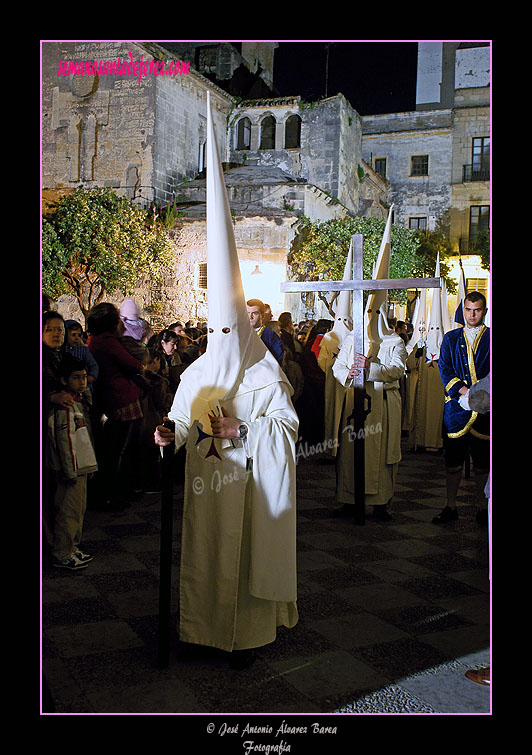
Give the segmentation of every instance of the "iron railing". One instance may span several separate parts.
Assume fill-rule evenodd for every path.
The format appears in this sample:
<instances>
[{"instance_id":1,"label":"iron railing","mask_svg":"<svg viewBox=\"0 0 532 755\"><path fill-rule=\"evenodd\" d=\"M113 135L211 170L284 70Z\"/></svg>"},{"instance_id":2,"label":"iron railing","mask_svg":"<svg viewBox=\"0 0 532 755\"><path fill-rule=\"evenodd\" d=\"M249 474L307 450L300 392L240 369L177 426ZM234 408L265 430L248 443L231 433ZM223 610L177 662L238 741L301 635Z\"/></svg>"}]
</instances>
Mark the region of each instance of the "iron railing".
<instances>
[{"instance_id":1,"label":"iron railing","mask_svg":"<svg viewBox=\"0 0 532 755\"><path fill-rule=\"evenodd\" d=\"M482 165L471 164L473 165L463 165L463 176L462 178L463 182L486 181L490 181L490 169L489 165L480 164Z\"/></svg>"}]
</instances>

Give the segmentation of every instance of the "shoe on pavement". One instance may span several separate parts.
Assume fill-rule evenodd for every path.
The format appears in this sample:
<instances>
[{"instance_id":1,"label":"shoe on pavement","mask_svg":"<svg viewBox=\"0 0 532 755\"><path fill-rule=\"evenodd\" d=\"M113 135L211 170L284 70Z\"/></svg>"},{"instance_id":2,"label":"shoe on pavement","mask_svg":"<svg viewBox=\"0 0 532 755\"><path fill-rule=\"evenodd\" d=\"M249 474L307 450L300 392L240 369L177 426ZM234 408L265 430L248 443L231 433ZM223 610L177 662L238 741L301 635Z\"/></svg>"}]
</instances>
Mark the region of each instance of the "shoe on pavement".
<instances>
[{"instance_id":1,"label":"shoe on pavement","mask_svg":"<svg viewBox=\"0 0 532 755\"><path fill-rule=\"evenodd\" d=\"M490 686L490 666L485 668L477 669L472 669L468 670L465 674L466 678L472 681L485 686Z\"/></svg>"},{"instance_id":2,"label":"shoe on pavement","mask_svg":"<svg viewBox=\"0 0 532 755\"><path fill-rule=\"evenodd\" d=\"M229 664L231 669L240 670L244 670L253 664L256 659L256 655L254 649L245 649L243 650L233 650L230 654Z\"/></svg>"},{"instance_id":3,"label":"shoe on pavement","mask_svg":"<svg viewBox=\"0 0 532 755\"><path fill-rule=\"evenodd\" d=\"M446 523L458 520L458 513L456 509L453 509L447 506L441 511L441 513L433 518L432 522L437 524L442 523Z\"/></svg>"},{"instance_id":4,"label":"shoe on pavement","mask_svg":"<svg viewBox=\"0 0 532 755\"><path fill-rule=\"evenodd\" d=\"M87 567L89 562L84 562L80 560L72 553L68 558L64 559L54 559L53 566L57 568L63 568L72 571L76 571Z\"/></svg>"},{"instance_id":5,"label":"shoe on pavement","mask_svg":"<svg viewBox=\"0 0 532 755\"><path fill-rule=\"evenodd\" d=\"M73 554L77 559L83 563L88 563L93 560L93 556L83 552L78 549L73 550Z\"/></svg>"},{"instance_id":6,"label":"shoe on pavement","mask_svg":"<svg viewBox=\"0 0 532 755\"><path fill-rule=\"evenodd\" d=\"M373 511L374 518L378 521L392 521L392 516L386 508L385 506L374 506Z\"/></svg>"}]
</instances>

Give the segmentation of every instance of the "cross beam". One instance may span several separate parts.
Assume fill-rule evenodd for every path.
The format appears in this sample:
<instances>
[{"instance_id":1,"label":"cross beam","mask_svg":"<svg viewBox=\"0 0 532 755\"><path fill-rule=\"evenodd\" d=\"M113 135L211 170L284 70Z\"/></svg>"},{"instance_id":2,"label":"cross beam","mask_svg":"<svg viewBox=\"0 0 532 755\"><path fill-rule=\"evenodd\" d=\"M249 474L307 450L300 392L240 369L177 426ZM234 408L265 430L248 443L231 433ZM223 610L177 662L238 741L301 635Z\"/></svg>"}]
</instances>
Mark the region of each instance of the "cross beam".
<instances>
[{"instance_id":1,"label":"cross beam","mask_svg":"<svg viewBox=\"0 0 532 755\"><path fill-rule=\"evenodd\" d=\"M281 291L286 292L325 291L329 292L347 290L355 291L364 290L386 290L420 288L440 288L440 278L395 278L391 279L373 279L330 281L321 281L299 282L292 281L281 283Z\"/></svg>"},{"instance_id":2,"label":"cross beam","mask_svg":"<svg viewBox=\"0 0 532 755\"><path fill-rule=\"evenodd\" d=\"M363 238L361 234L354 234L351 240L353 248L353 273L352 280L299 282L292 281L281 283L281 291L286 293L295 292L341 291L350 290L353 295L352 307L354 352L360 354L364 354L364 316L363 291L388 290L418 288L441 288L440 278L424 278L378 279L364 280L363 275ZM364 387L364 370L353 378L354 400L353 415L349 418L353 425L354 449L354 488L355 521L361 525L365 520L365 476L364 431L365 420L371 409L371 400Z\"/></svg>"}]
</instances>

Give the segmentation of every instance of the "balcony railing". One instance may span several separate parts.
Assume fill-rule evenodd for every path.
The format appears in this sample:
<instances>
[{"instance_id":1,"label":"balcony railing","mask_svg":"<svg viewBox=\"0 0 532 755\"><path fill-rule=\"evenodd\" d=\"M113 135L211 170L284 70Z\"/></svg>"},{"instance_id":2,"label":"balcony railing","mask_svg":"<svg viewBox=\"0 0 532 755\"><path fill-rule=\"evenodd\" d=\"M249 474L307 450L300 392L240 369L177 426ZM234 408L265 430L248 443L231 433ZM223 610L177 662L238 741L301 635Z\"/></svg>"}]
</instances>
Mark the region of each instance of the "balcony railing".
<instances>
[{"instance_id":1,"label":"balcony railing","mask_svg":"<svg viewBox=\"0 0 532 755\"><path fill-rule=\"evenodd\" d=\"M489 165L463 165L463 174L462 181L465 182L486 181L490 181L490 169Z\"/></svg>"},{"instance_id":2,"label":"balcony railing","mask_svg":"<svg viewBox=\"0 0 532 755\"><path fill-rule=\"evenodd\" d=\"M463 254L479 254L479 242L474 238L465 238L461 237L463 238L459 238L459 252Z\"/></svg>"}]
</instances>

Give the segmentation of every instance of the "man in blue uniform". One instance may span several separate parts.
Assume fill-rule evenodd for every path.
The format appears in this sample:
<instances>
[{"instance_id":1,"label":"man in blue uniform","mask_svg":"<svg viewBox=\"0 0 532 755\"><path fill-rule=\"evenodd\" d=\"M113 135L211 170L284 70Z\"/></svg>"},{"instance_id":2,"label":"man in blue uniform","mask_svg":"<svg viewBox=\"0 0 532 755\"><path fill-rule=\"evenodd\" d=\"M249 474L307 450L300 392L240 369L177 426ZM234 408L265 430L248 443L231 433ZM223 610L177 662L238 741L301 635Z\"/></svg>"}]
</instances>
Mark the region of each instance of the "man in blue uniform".
<instances>
[{"instance_id":1,"label":"man in blue uniform","mask_svg":"<svg viewBox=\"0 0 532 755\"><path fill-rule=\"evenodd\" d=\"M265 304L261 301L257 299L251 299L247 301L247 309L251 325L256 331L268 349L282 366L284 357L284 346L279 336L274 331L263 324L263 318L265 311Z\"/></svg>"},{"instance_id":2,"label":"man in blue uniform","mask_svg":"<svg viewBox=\"0 0 532 755\"><path fill-rule=\"evenodd\" d=\"M480 292L470 292L464 300L464 310L465 326L446 333L441 344L439 363L440 376L445 390L444 423L444 446L446 473L447 506L432 521L437 524L457 520L456 498L462 475L463 466L467 455L471 456L480 506L477 516L478 523L487 523L487 500L484 492L490 464L489 413L481 414L471 410L467 401L468 389L490 373L490 331L483 323L486 312L486 299Z\"/></svg>"}]
</instances>

